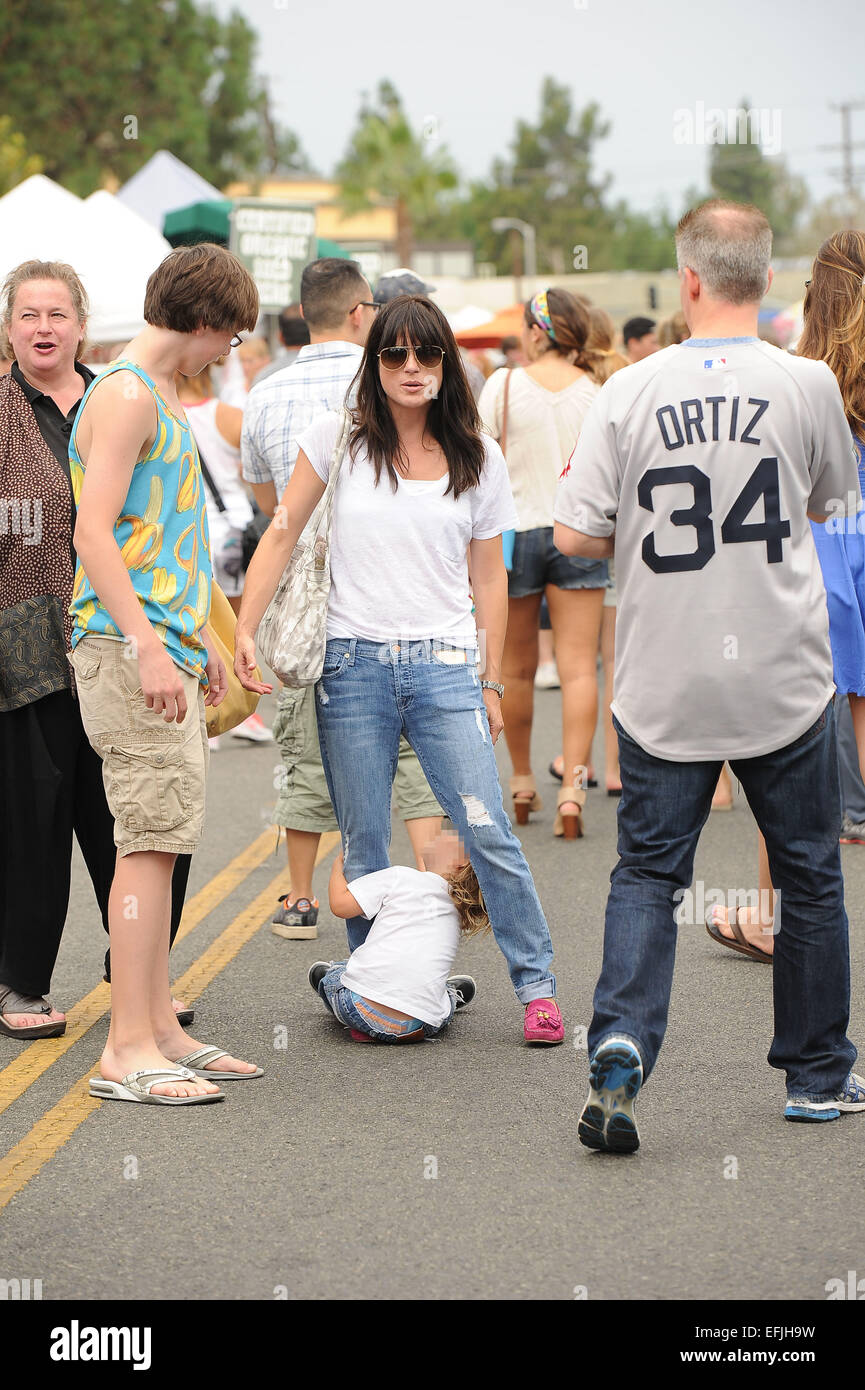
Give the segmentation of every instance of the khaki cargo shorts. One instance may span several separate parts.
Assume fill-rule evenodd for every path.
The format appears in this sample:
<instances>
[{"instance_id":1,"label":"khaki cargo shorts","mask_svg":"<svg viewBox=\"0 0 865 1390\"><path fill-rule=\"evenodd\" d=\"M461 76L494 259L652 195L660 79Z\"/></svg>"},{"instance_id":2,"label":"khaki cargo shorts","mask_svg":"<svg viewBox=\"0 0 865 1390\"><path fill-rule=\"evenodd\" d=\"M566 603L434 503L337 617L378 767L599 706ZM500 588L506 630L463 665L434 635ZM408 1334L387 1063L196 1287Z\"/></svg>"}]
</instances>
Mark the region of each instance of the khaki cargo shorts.
<instances>
[{"instance_id":1,"label":"khaki cargo shorts","mask_svg":"<svg viewBox=\"0 0 865 1390\"><path fill-rule=\"evenodd\" d=\"M127 642L97 636L81 638L69 658L74 671L82 721L90 744L102 760L106 798L115 821L114 841L120 856L145 850L191 855L200 843L204 821L206 776L209 760L203 690L197 678L179 668L188 706L183 724L168 723L146 705L141 691L137 660Z\"/></svg>"},{"instance_id":2,"label":"khaki cargo shorts","mask_svg":"<svg viewBox=\"0 0 865 1390\"><path fill-rule=\"evenodd\" d=\"M298 689L282 687L272 731L281 753L283 766L277 779L278 799L271 823L290 829L318 833L336 831L338 827L329 794L322 764L315 707L315 686ZM433 817L442 817L443 813L428 784L415 754L405 739L401 737L394 789L398 817L405 820Z\"/></svg>"}]
</instances>

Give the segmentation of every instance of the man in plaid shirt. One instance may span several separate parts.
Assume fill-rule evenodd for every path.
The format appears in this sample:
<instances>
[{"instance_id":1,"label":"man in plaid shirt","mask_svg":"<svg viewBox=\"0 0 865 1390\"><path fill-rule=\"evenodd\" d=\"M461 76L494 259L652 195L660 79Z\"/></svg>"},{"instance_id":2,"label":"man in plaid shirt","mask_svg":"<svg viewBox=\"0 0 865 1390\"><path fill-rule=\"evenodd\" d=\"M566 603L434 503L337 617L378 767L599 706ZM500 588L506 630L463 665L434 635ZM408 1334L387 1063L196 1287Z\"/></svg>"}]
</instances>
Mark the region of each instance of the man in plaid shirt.
<instances>
[{"instance_id":1,"label":"man in plaid shirt","mask_svg":"<svg viewBox=\"0 0 865 1390\"><path fill-rule=\"evenodd\" d=\"M295 361L252 387L245 406L241 444L242 470L262 511L272 518L295 465L300 434L321 414L355 402L350 388L362 360L363 346L378 307L357 262L340 258L320 258L305 267L301 280L301 309L310 333L310 343L301 348ZM280 898L272 923L274 933L292 939L317 938L318 901L313 897L312 880L320 835L337 827L322 767L314 703L314 687L298 690L282 688L273 732L282 752L283 772L273 822L285 827L291 890ZM397 800L416 853L439 829L441 812L410 748L402 739L396 782Z\"/></svg>"}]
</instances>

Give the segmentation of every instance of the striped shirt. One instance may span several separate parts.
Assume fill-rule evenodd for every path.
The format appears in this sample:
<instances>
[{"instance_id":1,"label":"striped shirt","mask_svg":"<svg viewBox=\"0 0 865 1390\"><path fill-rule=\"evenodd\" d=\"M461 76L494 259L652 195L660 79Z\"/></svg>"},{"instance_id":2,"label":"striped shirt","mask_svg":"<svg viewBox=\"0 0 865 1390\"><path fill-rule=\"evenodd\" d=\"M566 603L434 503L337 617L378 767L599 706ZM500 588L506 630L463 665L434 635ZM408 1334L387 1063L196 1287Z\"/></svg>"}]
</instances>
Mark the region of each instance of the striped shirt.
<instances>
[{"instance_id":1,"label":"striped shirt","mask_svg":"<svg viewBox=\"0 0 865 1390\"><path fill-rule=\"evenodd\" d=\"M305 429L323 413L340 409L360 365L363 347L343 340L302 346L295 362L253 386L244 409L241 450L243 476L249 482L259 484L273 481L278 500L289 481L298 453L298 438Z\"/></svg>"}]
</instances>

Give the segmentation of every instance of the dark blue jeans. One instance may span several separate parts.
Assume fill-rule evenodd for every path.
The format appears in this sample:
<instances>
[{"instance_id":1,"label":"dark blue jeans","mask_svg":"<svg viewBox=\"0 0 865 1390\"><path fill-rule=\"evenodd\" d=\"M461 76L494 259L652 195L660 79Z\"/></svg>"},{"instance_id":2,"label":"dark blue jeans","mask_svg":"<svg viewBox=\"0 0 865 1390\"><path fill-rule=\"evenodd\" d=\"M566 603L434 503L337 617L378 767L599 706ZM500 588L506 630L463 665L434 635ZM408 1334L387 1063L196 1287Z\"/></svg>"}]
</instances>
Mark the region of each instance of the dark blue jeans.
<instances>
[{"instance_id":1,"label":"dark blue jeans","mask_svg":"<svg viewBox=\"0 0 865 1390\"><path fill-rule=\"evenodd\" d=\"M773 980L775 1032L767 1061L787 1074L787 1093L822 1101L838 1094L858 1054L846 1035L850 990L848 935L840 861L840 799L833 709L831 703L813 726L790 745L757 758L730 762L766 841L773 886L781 894L775 925ZM646 1078L654 1067L666 1029L677 937L676 896L691 885L697 840L708 815L721 764L717 762L676 763L653 757L634 742L614 719L619 742L623 791L618 811L619 861L613 871L606 913L603 965L594 998L594 1015L588 1038L590 1055L608 1034L625 1034L638 1046Z\"/></svg>"}]
</instances>

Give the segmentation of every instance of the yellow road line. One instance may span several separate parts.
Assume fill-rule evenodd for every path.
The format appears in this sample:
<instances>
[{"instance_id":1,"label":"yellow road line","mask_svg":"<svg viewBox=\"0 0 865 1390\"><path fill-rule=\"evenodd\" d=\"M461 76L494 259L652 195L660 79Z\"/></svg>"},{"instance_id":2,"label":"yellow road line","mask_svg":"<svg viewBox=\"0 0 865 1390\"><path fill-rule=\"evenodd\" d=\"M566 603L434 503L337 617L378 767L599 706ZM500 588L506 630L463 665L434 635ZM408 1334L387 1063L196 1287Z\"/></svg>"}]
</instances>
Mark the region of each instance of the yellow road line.
<instances>
[{"instance_id":1,"label":"yellow road line","mask_svg":"<svg viewBox=\"0 0 865 1390\"><path fill-rule=\"evenodd\" d=\"M85 1119L105 1102L89 1097L89 1078L95 1072L92 1064L84 1074L67 1092L0 1161L0 1211L8 1204L68 1140ZM281 872L215 940L177 982L177 989L192 1000L223 970L260 928L272 902L274 893L285 877ZM316 859L316 865L340 843L338 831L322 835Z\"/></svg>"},{"instance_id":2,"label":"yellow road line","mask_svg":"<svg viewBox=\"0 0 865 1390\"><path fill-rule=\"evenodd\" d=\"M0 1115L29 1087L110 1010L110 987L101 982L68 1011L66 1033L60 1038L35 1040L28 1046L0 1072ZM262 833L185 904L176 940L183 938L236 889L243 880L269 856L275 846L273 829Z\"/></svg>"}]
</instances>

